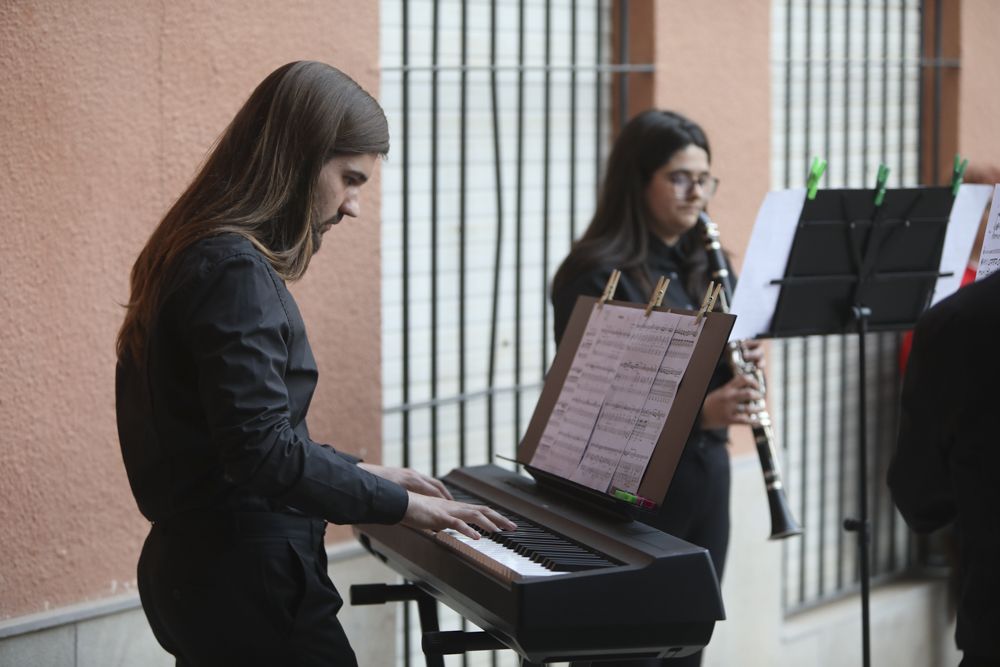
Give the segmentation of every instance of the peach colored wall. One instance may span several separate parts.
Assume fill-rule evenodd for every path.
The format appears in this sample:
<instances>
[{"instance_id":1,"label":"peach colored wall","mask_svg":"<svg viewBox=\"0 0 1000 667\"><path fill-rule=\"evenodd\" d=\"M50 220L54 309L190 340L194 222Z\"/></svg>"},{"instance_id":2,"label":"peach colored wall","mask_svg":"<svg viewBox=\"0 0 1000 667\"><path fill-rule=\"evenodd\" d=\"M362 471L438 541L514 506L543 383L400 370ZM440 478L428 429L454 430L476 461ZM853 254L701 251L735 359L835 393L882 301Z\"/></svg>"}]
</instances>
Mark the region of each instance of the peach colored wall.
<instances>
[{"instance_id":1,"label":"peach colored wall","mask_svg":"<svg viewBox=\"0 0 1000 667\"><path fill-rule=\"evenodd\" d=\"M0 4L0 196L3 238L0 248L0 374L0 619L109 595L133 586L136 559L147 528L130 495L118 449L113 398L114 339L127 295L127 275L132 262L163 211L181 191L211 144L255 85L275 67L296 59L318 59L337 65L377 95L378 71L378 3L344 0L250 3L232 0L155 2L8 0ZM379 249L378 181L366 189L363 218L333 230L305 280L295 285L323 377L310 414L313 437L376 459L380 450L380 392Z\"/></svg>"},{"instance_id":2,"label":"peach colored wall","mask_svg":"<svg viewBox=\"0 0 1000 667\"><path fill-rule=\"evenodd\" d=\"M732 254L736 268L740 267L760 203L770 187L770 0L720 0L716 2L691 2L687 0L653 0L652 5L655 40L653 57L656 67L652 89L652 104L657 107L675 110L697 121L707 133L712 151L712 171L720 180L720 189L710 205L710 215L719 226L723 244ZM754 451L750 428L730 429L736 453L747 454ZM649 11L649 6L636 11Z\"/></svg>"},{"instance_id":3,"label":"peach colored wall","mask_svg":"<svg viewBox=\"0 0 1000 667\"><path fill-rule=\"evenodd\" d=\"M959 96L958 151L972 163L990 163L1000 166L1000 90L997 86L997 69L1000 64L1000 45L996 38L996 26L1000 25L1000 4L994 0L962 0L959 29L962 33L959 47L961 60Z\"/></svg>"},{"instance_id":4,"label":"peach colored wall","mask_svg":"<svg viewBox=\"0 0 1000 667\"><path fill-rule=\"evenodd\" d=\"M769 188L770 144L770 0L728 0L712 2L691 2L687 0L659 0L654 2L656 36L654 106L679 111L700 123L708 135L713 155L712 171L721 179L720 188L710 208L713 219L719 224L724 244L733 254L738 266L746 247L759 204Z\"/></svg>"}]
</instances>

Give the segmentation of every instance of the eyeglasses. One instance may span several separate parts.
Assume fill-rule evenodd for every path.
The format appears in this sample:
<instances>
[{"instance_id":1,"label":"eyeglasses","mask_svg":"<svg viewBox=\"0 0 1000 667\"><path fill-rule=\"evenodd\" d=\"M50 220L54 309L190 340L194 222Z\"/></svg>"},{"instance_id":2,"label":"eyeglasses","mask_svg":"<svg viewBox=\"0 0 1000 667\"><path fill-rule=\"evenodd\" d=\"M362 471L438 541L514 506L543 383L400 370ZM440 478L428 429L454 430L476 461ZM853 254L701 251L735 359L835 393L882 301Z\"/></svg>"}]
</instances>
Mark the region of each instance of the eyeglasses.
<instances>
[{"instance_id":1,"label":"eyeglasses","mask_svg":"<svg viewBox=\"0 0 1000 667\"><path fill-rule=\"evenodd\" d=\"M683 170L670 172L667 176L672 185L678 198L684 198L688 196L694 185L698 185L702 192L702 196L707 199L713 196L717 189L719 183L719 179L709 174L702 174L695 178L691 172Z\"/></svg>"}]
</instances>

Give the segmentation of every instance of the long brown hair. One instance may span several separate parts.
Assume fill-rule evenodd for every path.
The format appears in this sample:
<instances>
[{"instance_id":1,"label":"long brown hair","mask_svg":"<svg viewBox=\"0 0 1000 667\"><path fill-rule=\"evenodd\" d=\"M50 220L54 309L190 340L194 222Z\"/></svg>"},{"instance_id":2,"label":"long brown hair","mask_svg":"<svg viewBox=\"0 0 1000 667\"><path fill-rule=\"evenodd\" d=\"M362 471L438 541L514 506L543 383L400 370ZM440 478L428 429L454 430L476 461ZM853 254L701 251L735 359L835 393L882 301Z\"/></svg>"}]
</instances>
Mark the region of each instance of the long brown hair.
<instances>
[{"instance_id":1,"label":"long brown hair","mask_svg":"<svg viewBox=\"0 0 1000 667\"><path fill-rule=\"evenodd\" d=\"M130 301L117 340L117 357L139 361L176 261L189 246L205 238L229 232L244 236L262 253L282 278L291 281L302 277L319 243L319 220L315 212L317 180L324 163L337 154L387 154L389 147L387 120L379 104L351 78L335 68L319 62L299 61L279 67L260 83L220 137L198 174L156 227L132 268Z\"/></svg>"},{"instance_id":2,"label":"long brown hair","mask_svg":"<svg viewBox=\"0 0 1000 667\"><path fill-rule=\"evenodd\" d=\"M627 123L616 140L606 166L606 173L594 215L588 227L557 271L553 279L552 291L557 292L579 275L599 267L615 267L624 271L648 290L652 287L645 265L653 223L645 199L645 191L654 173L670 160L676 152L692 145L703 148L711 159L711 153L706 135L700 126L678 113L661 110L649 110L639 114ZM707 284L707 259L702 243L695 228L682 235L678 242L678 248L686 263L681 268L683 281L687 291L698 299Z\"/></svg>"}]
</instances>

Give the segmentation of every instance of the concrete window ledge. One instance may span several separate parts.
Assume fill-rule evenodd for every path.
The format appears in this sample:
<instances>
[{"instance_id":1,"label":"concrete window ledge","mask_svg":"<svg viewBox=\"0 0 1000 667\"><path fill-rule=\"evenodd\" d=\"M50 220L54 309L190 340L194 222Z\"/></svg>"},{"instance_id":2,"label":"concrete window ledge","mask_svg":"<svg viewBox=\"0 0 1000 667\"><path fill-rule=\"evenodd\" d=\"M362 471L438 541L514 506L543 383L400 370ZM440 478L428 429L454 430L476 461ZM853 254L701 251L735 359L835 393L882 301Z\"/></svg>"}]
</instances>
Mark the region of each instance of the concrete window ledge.
<instances>
[{"instance_id":1,"label":"concrete window ledge","mask_svg":"<svg viewBox=\"0 0 1000 667\"><path fill-rule=\"evenodd\" d=\"M883 667L944 667L957 665L962 657L954 645L954 621L948 614L945 581L905 579L879 586L872 590L870 601L870 639L872 662ZM850 596L794 615L784 621L780 634L782 664L837 665L860 664L862 660L861 606L859 594Z\"/></svg>"}]
</instances>

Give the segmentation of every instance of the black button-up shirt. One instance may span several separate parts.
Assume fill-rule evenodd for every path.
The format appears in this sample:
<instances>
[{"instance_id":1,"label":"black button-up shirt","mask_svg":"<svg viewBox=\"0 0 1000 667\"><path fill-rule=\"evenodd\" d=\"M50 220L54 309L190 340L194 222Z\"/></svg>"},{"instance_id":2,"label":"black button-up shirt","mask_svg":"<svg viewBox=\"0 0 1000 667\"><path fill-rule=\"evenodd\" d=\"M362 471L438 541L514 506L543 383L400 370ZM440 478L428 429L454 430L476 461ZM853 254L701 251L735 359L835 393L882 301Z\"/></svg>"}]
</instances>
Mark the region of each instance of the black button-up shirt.
<instances>
[{"instance_id":1,"label":"black button-up shirt","mask_svg":"<svg viewBox=\"0 0 1000 667\"><path fill-rule=\"evenodd\" d=\"M190 510L296 511L338 523L376 522L393 523L402 519L408 503L405 489L357 467L357 459L311 441L305 419L319 375L299 310L281 278L249 241L236 235L223 235L199 242L187 250L177 265L148 339L143 364L127 358L119 362L116 375L117 416L120 444L131 487L141 512L153 522Z\"/></svg>"}]
</instances>

